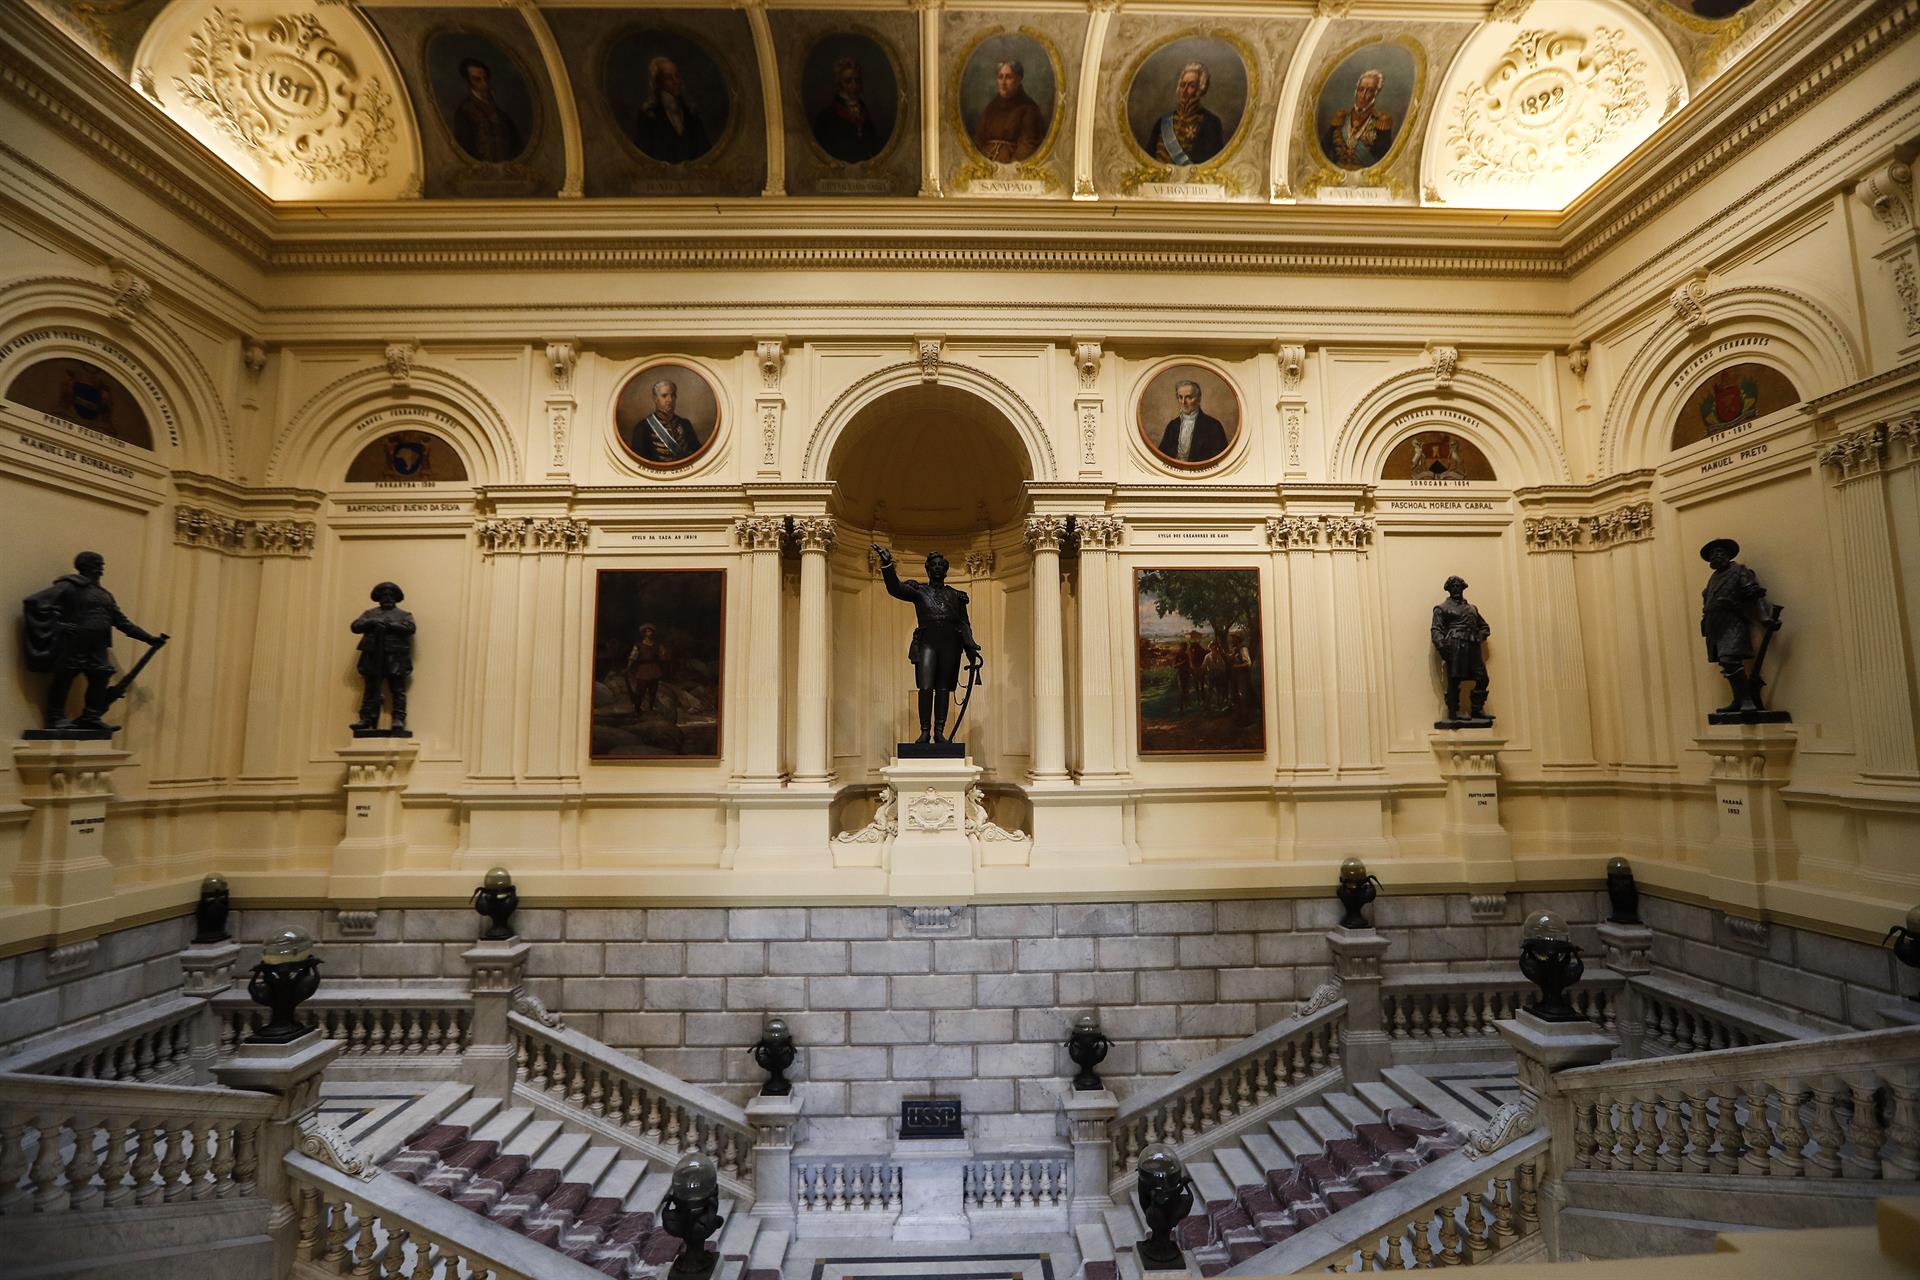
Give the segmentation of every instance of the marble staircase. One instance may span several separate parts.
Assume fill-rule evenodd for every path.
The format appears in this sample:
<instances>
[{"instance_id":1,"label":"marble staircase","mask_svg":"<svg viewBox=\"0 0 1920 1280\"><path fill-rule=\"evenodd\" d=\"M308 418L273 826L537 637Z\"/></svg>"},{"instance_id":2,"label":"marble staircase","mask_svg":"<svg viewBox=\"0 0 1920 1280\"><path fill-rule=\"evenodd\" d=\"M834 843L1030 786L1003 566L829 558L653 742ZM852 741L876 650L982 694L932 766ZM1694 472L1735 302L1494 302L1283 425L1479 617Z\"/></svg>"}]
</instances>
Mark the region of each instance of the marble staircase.
<instances>
[{"instance_id":1,"label":"marble staircase","mask_svg":"<svg viewBox=\"0 0 1920 1280\"><path fill-rule=\"evenodd\" d=\"M1214 1277L1306 1229L1327 1220L1460 1147L1466 1130L1483 1122L1515 1088L1512 1063L1487 1062L1389 1068L1385 1080L1330 1090L1251 1131L1240 1133L1185 1163L1195 1191L1195 1210L1175 1229L1175 1237L1197 1273ZM1129 1194L1100 1220L1077 1229L1086 1280L1136 1280L1141 1273L1135 1246L1148 1232L1136 1198Z\"/></svg>"},{"instance_id":2,"label":"marble staircase","mask_svg":"<svg viewBox=\"0 0 1920 1280\"><path fill-rule=\"evenodd\" d=\"M666 1270L681 1242L660 1229L656 1215L670 1179L671 1167L578 1127L493 1098L465 1099L415 1128L401 1147L383 1160L382 1170L605 1275L630 1280L651 1280ZM773 1280L786 1247L782 1232L760 1239L762 1221L725 1196L718 1207L727 1224L709 1247L720 1255L719 1280Z\"/></svg>"}]
</instances>

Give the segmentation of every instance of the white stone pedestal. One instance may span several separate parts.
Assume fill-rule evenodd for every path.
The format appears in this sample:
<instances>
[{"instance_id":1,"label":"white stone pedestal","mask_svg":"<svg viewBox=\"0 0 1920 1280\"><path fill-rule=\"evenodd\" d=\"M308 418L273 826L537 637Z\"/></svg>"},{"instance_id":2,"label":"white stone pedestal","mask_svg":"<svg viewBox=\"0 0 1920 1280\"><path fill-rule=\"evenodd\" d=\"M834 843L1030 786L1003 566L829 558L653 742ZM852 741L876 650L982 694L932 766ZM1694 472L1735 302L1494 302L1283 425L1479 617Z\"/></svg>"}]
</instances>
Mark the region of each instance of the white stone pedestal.
<instances>
[{"instance_id":1,"label":"white stone pedestal","mask_svg":"<svg viewBox=\"0 0 1920 1280\"><path fill-rule=\"evenodd\" d=\"M896 1241L963 1241L971 1239L971 1226L966 1212L964 1173L973 1151L967 1138L897 1140L890 1155L902 1172L902 1203L892 1236Z\"/></svg>"},{"instance_id":2,"label":"white stone pedestal","mask_svg":"<svg viewBox=\"0 0 1920 1280\"><path fill-rule=\"evenodd\" d=\"M1790 766L1798 735L1791 724L1717 725L1695 739L1695 748L1708 754L1711 764L1710 775L1715 791L1718 831L1707 855L1714 899L1740 914L1742 908L1757 915L1764 909L1764 886L1797 858L1782 790L1790 779Z\"/></svg>"},{"instance_id":3,"label":"white stone pedestal","mask_svg":"<svg viewBox=\"0 0 1920 1280\"><path fill-rule=\"evenodd\" d=\"M1513 884L1514 869L1511 839L1500 822L1498 757L1508 742L1489 729L1465 729L1436 730L1429 735L1447 790L1447 809L1442 835L1447 852L1464 861L1469 889L1505 890Z\"/></svg>"},{"instance_id":4,"label":"white stone pedestal","mask_svg":"<svg viewBox=\"0 0 1920 1280\"><path fill-rule=\"evenodd\" d=\"M387 870L398 866L405 847L401 801L419 747L414 739L365 738L337 752L346 766L345 792L346 806L345 835L334 850L327 897L337 906L377 906Z\"/></svg>"},{"instance_id":5,"label":"white stone pedestal","mask_svg":"<svg viewBox=\"0 0 1920 1280\"><path fill-rule=\"evenodd\" d=\"M113 866L103 852L107 805L112 796L111 773L129 762L132 753L112 747L110 740L22 740L13 745L21 801L32 810L13 880L13 902L19 905L44 904L51 909L48 928L57 936L110 926L116 918Z\"/></svg>"},{"instance_id":6,"label":"white stone pedestal","mask_svg":"<svg viewBox=\"0 0 1920 1280\"><path fill-rule=\"evenodd\" d=\"M1111 1181L1112 1167L1110 1123L1118 1113L1117 1097L1108 1089L1082 1091L1070 1088L1060 1102L1073 1148L1072 1184L1074 1189L1069 1209L1069 1221L1074 1226L1103 1221L1105 1212L1114 1205L1107 1191Z\"/></svg>"},{"instance_id":7,"label":"white stone pedestal","mask_svg":"<svg viewBox=\"0 0 1920 1280\"><path fill-rule=\"evenodd\" d=\"M1348 1016L1340 1047L1344 1077L1350 1083L1378 1081L1383 1071L1392 1064L1391 1044L1385 1028L1381 995L1384 956L1391 941L1370 927L1362 930L1339 926L1326 933L1334 973L1341 983L1341 995L1348 1003Z\"/></svg>"},{"instance_id":8,"label":"white stone pedestal","mask_svg":"<svg viewBox=\"0 0 1920 1280\"><path fill-rule=\"evenodd\" d=\"M281 1044L240 1043L234 1054L215 1063L212 1070L222 1088L260 1091L278 1096L276 1109L263 1128L256 1148L257 1193L271 1205L266 1232L273 1238L276 1258L275 1275L291 1275L296 1231L294 1200L284 1172L284 1157L309 1132L309 1123L318 1106L322 1072L344 1050L344 1042L323 1038L318 1030L311 1029L293 1041ZM329 1126L319 1126L318 1140L352 1158L352 1147Z\"/></svg>"},{"instance_id":9,"label":"white stone pedestal","mask_svg":"<svg viewBox=\"0 0 1920 1280\"><path fill-rule=\"evenodd\" d=\"M796 1092L783 1096L756 1095L747 1103L746 1114L754 1133L753 1161L755 1185L755 1199L752 1216L777 1219L790 1224L796 1216L793 1189L793 1154L803 1107L802 1096Z\"/></svg>"},{"instance_id":10,"label":"white stone pedestal","mask_svg":"<svg viewBox=\"0 0 1920 1280\"><path fill-rule=\"evenodd\" d=\"M461 954L469 969L473 1007L469 1041L462 1056L460 1079L472 1085L478 1097L510 1098L515 1075L515 1050L507 1021L514 998L522 989L525 964L532 945L516 937L502 940L482 940Z\"/></svg>"},{"instance_id":11,"label":"white stone pedestal","mask_svg":"<svg viewBox=\"0 0 1920 1280\"><path fill-rule=\"evenodd\" d=\"M979 780L983 770L969 759L895 759L880 772L893 793L895 831L888 855L888 894L896 899L918 903L932 903L965 898L974 891L975 853L967 830L968 792Z\"/></svg>"},{"instance_id":12,"label":"white stone pedestal","mask_svg":"<svg viewBox=\"0 0 1920 1280\"><path fill-rule=\"evenodd\" d=\"M208 944L191 944L178 953L184 976L182 994L211 1000L227 991L232 985L234 968L240 953L239 944L228 941ZM195 1017L190 1029L191 1057L194 1084L206 1084L212 1077L211 1068L220 1051L220 1020L209 1002Z\"/></svg>"}]
</instances>

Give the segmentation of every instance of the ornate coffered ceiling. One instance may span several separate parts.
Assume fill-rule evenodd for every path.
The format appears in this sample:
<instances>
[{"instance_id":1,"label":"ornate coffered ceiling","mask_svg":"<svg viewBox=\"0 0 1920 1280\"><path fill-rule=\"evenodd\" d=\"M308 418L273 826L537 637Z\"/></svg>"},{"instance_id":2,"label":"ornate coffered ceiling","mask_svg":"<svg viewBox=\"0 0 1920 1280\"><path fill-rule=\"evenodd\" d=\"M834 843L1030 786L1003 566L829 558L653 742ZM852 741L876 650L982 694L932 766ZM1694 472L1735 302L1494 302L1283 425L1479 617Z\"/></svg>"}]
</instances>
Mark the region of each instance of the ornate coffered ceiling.
<instances>
[{"instance_id":1,"label":"ornate coffered ceiling","mask_svg":"<svg viewBox=\"0 0 1920 1280\"><path fill-rule=\"evenodd\" d=\"M470 199L822 196L851 201L935 195L951 201L1386 207L1551 211L1565 210L1813 0L1238 0L1133 8L1110 1L969 7L948 1L831 9L752 1L737 8L648 6L580 0L465 5L407 0L30 0L42 13L268 198L290 205L420 199L424 208Z\"/></svg>"}]
</instances>

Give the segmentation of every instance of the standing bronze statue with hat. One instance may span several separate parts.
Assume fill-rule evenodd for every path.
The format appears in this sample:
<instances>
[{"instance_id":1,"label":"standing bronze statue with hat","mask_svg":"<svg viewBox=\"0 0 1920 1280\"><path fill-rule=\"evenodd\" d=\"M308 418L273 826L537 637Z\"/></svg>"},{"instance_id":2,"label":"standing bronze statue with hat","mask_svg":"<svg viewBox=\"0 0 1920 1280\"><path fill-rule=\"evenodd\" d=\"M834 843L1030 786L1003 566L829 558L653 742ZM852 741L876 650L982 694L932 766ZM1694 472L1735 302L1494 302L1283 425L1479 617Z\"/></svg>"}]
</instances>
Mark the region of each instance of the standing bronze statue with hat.
<instances>
[{"instance_id":1,"label":"standing bronze statue with hat","mask_svg":"<svg viewBox=\"0 0 1920 1280\"><path fill-rule=\"evenodd\" d=\"M1731 538L1715 538L1704 545L1700 553L1713 569L1704 590L1701 627L1709 660L1718 664L1732 691L1728 704L1709 715L1709 723L1753 723L1788 721L1787 711L1768 711L1760 700L1764 682L1759 672L1774 633L1779 631L1782 606L1766 604L1766 590L1752 570L1736 561L1739 544ZM1753 642L1753 630L1757 624L1763 635L1757 654Z\"/></svg>"}]
</instances>

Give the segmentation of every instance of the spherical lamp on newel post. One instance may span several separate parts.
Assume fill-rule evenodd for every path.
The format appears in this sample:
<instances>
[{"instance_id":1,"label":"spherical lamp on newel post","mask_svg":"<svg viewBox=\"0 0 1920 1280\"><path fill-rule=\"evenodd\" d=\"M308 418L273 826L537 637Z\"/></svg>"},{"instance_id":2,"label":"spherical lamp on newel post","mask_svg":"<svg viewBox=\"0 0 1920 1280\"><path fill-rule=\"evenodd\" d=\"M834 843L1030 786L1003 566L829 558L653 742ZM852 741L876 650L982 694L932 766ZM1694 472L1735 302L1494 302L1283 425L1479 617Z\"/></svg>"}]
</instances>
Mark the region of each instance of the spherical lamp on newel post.
<instances>
[{"instance_id":1,"label":"spherical lamp on newel post","mask_svg":"<svg viewBox=\"0 0 1920 1280\"><path fill-rule=\"evenodd\" d=\"M1606 888L1610 904L1609 924L1641 924L1638 914L1638 890L1630 865L1622 856L1609 859L1606 870Z\"/></svg>"},{"instance_id":2,"label":"spherical lamp on newel post","mask_svg":"<svg viewBox=\"0 0 1920 1280\"><path fill-rule=\"evenodd\" d=\"M684 1242L668 1273L675 1280L703 1280L712 1273L717 1257L706 1250L706 1241L720 1230L725 1219L716 1211L718 1199L718 1172L712 1160L704 1154L692 1153L682 1159L673 1172L668 1191L660 1205L660 1223L664 1231Z\"/></svg>"},{"instance_id":3,"label":"spherical lamp on newel post","mask_svg":"<svg viewBox=\"0 0 1920 1280\"><path fill-rule=\"evenodd\" d=\"M517 891L507 870L496 866L486 873L482 883L473 893L471 903L476 911L490 922L481 936L482 940L495 941L511 939L516 935L508 922L518 905Z\"/></svg>"},{"instance_id":4,"label":"spherical lamp on newel post","mask_svg":"<svg viewBox=\"0 0 1920 1280\"><path fill-rule=\"evenodd\" d=\"M295 1040L309 1031L311 1027L296 1020L295 1013L298 1006L317 991L320 960L312 954L314 942L311 936L299 929L289 928L280 931L263 946L261 960L253 967L248 986L249 997L269 1010L268 1023L248 1037L246 1043L281 1044Z\"/></svg>"},{"instance_id":5,"label":"spherical lamp on newel post","mask_svg":"<svg viewBox=\"0 0 1920 1280\"><path fill-rule=\"evenodd\" d=\"M1073 1080L1073 1088L1077 1091L1098 1091L1104 1086L1095 1068L1104 1060L1113 1042L1102 1032L1097 1012L1087 1011L1075 1017L1066 1046L1071 1060L1080 1070Z\"/></svg>"},{"instance_id":6,"label":"spherical lamp on newel post","mask_svg":"<svg viewBox=\"0 0 1920 1280\"><path fill-rule=\"evenodd\" d=\"M1883 945L1891 944L1894 956L1901 964L1920 971L1920 906L1915 906L1908 914L1904 925L1894 925L1883 940ZM1908 998L1920 1002L1920 987Z\"/></svg>"},{"instance_id":7,"label":"spherical lamp on newel post","mask_svg":"<svg viewBox=\"0 0 1920 1280\"><path fill-rule=\"evenodd\" d=\"M1173 1230L1192 1212L1194 1197L1191 1180L1174 1149L1166 1144L1153 1144L1143 1153L1136 1168L1138 1200L1150 1235L1137 1246L1137 1255L1146 1270L1182 1270L1185 1265L1181 1249L1173 1237Z\"/></svg>"},{"instance_id":8,"label":"spherical lamp on newel post","mask_svg":"<svg viewBox=\"0 0 1920 1280\"><path fill-rule=\"evenodd\" d=\"M1539 989L1539 998L1524 1008L1543 1021L1557 1022L1578 1021L1582 1016L1567 999L1567 992L1585 972L1579 948L1572 943L1568 927L1558 915L1549 911L1538 911L1530 914L1523 926L1520 966L1523 975Z\"/></svg>"},{"instance_id":9,"label":"spherical lamp on newel post","mask_svg":"<svg viewBox=\"0 0 1920 1280\"><path fill-rule=\"evenodd\" d=\"M227 880L216 872L203 878L195 908L196 931L191 943L199 946L227 941L231 936L226 926L230 909L230 892Z\"/></svg>"},{"instance_id":10,"label":"spherical lamp on newel post","mask_svg":"<svg viewBox=\"0 0 1920 1280\"><path fill-rule=\"evenodd\" d=\"M1372 926L1362 910L1376 899L1380 883L1377 877L1369 874L1363 861L1356 857L1349 857L1343 863L1340 870L1337 896L1345 911L1340 927L1351 929L1368 929Z\"/></svg>"},{"instance_id":11,"label":"spherical lamp on newel post","mask_svg":"<svg viewBox=\"0 0 1920 1280\"><path fill-rule=\"evenodd\" d=\"M764 1096L788 1096L792 1091L792 1082L785 1077L784 1072L794 1062L796 1050L791 1031L785 1019L770 1015L764 1021L760 1038L752 1046L752 1054L756 1063L770 1075L760 1092Z\"/></svg>"}]
</instances>

